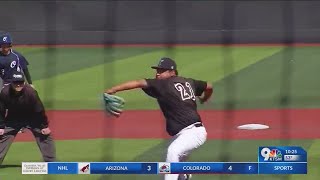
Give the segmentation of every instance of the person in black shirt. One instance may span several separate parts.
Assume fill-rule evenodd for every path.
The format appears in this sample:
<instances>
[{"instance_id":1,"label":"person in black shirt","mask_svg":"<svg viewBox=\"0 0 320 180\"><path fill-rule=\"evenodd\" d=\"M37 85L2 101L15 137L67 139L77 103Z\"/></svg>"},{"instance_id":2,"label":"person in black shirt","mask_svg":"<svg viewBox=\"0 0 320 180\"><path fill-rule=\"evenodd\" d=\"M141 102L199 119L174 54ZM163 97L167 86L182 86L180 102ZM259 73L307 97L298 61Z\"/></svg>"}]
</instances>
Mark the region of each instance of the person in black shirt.
<instances>
[{"instance_id":1,"label":"person in black shirt","mask_svg":"<svg viewBox=\"0 0 320 180\"><path fill-rule=\"evenodd\" d=\"M26 127L31 130L34 136L42 154L44 161L49 162L55 161L56 158L54 142L52 138L48 120L43 104L38 95L36 90L32 88L29 84L25 84L24 75L20 72L16 71L13 74L10 81L10 85L4 87L0 94L0 166L3 161L10 146L14 140L18 132L22 127Z\"/></svg>"},{"instance_id":2,"label":"person in black shirt","mask_svg":"<svg viewBox=\"0 0 320 180\"><path fill-rule=\"evenodd\" d=\"M213 90L211 84L207 82L179 76L176 63L172 59L164 57L160 59L159 65L151 67L156 70L156 79L146 79L130 81L113 87L107 90L106 93L113 94L117 92L131 89L140 88L148 95L154 98L156 98L166 120L166 129L169 135L173 136L172 141L168 147L166 161L169 162L174 162L185 161L187 156L195 149L202 145L206 141L207 133L200 116L197 111L196 97L198 97L201 103L206 102L211 97ZM179 176L178 174L165 174L165 180L177 180ZM180 174L180 178L183 176L188 180L188 176Z\"/></svg>"}]
</instances>

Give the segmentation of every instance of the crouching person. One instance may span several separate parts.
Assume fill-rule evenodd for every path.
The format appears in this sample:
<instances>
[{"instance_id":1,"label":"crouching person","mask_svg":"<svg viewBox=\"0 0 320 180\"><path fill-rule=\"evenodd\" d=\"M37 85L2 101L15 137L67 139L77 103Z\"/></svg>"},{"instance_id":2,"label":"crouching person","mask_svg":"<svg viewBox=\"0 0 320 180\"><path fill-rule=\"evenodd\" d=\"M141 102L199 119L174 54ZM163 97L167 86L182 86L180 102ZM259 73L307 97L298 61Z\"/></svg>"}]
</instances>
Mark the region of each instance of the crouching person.
<instances>
[{"instance_id":1,"label":"crouching person","mask_svg":"<svg viewBox=\"0 0 320 180\"><path fill-rule=\"evenodd\" d=\"M26 127L32 132L36 140L38 146L42 154L43 160L46 162L51 162L56 160L56 155L54 142L51 135L51 131L48 125L49 125L45 110L42 102L37 93L37 91L27 84L25 84L25 79L22 73L17 71L13 74L11 78L11 82L9 86L4 87L0 94L0 161L0 165L1 165L8 151L18 132L21 128ZM8 112L6 113L6 108Z\"/></svg>"}]
</instances>

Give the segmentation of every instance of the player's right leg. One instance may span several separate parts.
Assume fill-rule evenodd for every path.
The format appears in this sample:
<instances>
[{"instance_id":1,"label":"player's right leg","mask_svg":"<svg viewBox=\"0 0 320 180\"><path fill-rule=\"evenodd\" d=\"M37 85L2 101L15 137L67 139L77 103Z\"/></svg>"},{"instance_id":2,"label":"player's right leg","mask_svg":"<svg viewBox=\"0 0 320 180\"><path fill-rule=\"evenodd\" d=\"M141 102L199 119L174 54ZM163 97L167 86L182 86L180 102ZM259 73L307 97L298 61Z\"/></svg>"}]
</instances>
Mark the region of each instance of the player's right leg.
<instances>
[{"instance_id":1,"label":"player's right leg","mask_svg":"<svg viewBox=\"0 0 320 180\"><path fill-rule=\"evenodd\" d=\"M166 162L178 162L183 161L183 159L187 157L193 150L201 146L206 141L207 135L206 129L202 126L198 126L192 125L188 127L179 132L173 139L167 150L167 155ZM166 174L165 176L165 180L177 180L179 176L178 174Z\"/></svg>"},{"instance_id":2,"label":"player's right leg","mask_svg":"<svg viewBox=\"0 0 320 180\"><path fill-rule=\"evenodd\" d=\"M0 165L1 165L10 147L14 140L17 133L20 128L6 127L5 129L5 133L2 135L0 135Z\"/></svg>"}]
</instances>

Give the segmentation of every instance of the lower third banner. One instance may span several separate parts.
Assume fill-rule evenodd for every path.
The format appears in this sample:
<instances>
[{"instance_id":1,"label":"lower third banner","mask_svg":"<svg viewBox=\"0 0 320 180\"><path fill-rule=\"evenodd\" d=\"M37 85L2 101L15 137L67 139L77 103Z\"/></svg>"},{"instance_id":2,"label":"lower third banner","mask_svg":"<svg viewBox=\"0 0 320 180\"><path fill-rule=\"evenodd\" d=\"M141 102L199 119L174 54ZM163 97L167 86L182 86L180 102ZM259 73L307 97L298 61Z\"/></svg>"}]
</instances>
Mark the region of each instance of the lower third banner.
<instances>
[{"instance_id":1,"label":"lower third banner","mask_svg":"<svg viewBox=\"0 0 320 180\"><path fill-rule=\"evenodd\" d=\"M156 162L155 163L149 162L144 163L140 162L47 162L24 162L22 165L22 174L307 174L307 163L285 162L287 163L271 162L260 163L256 162L180 162L176 163Z\"/></svg>"}]
</instances>

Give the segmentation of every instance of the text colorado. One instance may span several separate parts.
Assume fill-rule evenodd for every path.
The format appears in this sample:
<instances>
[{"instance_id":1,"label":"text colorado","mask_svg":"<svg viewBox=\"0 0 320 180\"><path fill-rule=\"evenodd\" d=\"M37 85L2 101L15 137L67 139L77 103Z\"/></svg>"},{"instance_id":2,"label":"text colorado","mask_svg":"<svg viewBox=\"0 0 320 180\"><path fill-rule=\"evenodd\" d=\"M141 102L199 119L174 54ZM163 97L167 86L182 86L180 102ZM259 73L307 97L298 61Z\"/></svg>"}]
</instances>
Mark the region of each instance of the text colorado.
<instances>
[{"instance_id":1,"label":"text colorado","mask_svg":"<svg viewBox=\"0 0 320 180\"><path fill-rule=\"evenodd\" d=\"M210 171L211 169L211 167L209 166L183 166L183 170L195 170L206 171Z\"/></svg>"}]
</instances>

